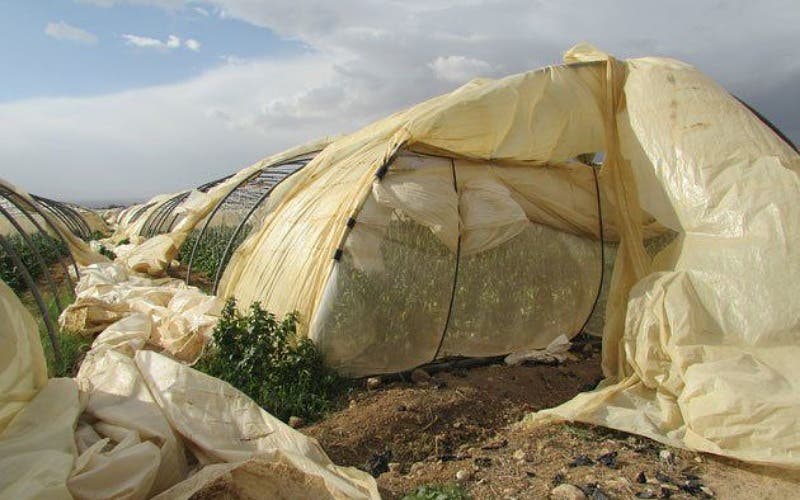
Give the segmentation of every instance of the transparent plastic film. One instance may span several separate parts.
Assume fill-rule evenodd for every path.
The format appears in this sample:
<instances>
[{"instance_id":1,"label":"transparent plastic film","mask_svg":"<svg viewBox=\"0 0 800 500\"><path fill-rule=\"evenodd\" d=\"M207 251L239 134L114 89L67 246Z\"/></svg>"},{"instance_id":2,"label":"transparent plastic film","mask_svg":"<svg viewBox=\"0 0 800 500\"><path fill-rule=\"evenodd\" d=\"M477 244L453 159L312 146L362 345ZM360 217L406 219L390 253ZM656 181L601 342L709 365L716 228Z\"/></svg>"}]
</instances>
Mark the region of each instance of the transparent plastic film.
<instances>
[{"instance_id":1,"label":"transparent plastic film","mask_svg":"<svg viewBox=\"0 0 800 500\"><path fill-rule=\"evenodd\" d=\"M465 356L479 357L501 355L525 349L543 348L560 335L571 337L579 332L591 311L599 288L600 272L600 241L597 237L583 236L530 221L512 194L512 187L504 184L498 172L512 168L522 170L535 187L540 179L546 187L549 167L513 167L491 166L457 160L454 165L459 187L462 243L451 316L438 357ZM581 202L570 198L570 190L565 190L560 203L567 205ZM587 203L587 210L592 207L597 225L597 202L594 194L594 204ZM535 189L531 189L526 198L534 199ZM590 167L582 165L591 175Z\"/></svg>"},{"instance_id":2,"label":"transparent plastic film","mask_svg":"<svg viewBox=\"0 0 800 500\"><path fill-rule=\"evenodd\" d=\"M319 332L316 341L332 366L343 373L356 374L387 373L400 371L429 362L434 358L446 322L455 274L456 254L439 236L451 233L457 240L458 219L450 159L401 155L390 167L382 182L376 181L372 192L361 209L343 247L340 259L335 264L317 313L314 331ZM418 191L439 201L442 209L425 219L433 228L422 224L403 210L382 204L376 198L394 200Z\"/></svg>"}]
</instances>

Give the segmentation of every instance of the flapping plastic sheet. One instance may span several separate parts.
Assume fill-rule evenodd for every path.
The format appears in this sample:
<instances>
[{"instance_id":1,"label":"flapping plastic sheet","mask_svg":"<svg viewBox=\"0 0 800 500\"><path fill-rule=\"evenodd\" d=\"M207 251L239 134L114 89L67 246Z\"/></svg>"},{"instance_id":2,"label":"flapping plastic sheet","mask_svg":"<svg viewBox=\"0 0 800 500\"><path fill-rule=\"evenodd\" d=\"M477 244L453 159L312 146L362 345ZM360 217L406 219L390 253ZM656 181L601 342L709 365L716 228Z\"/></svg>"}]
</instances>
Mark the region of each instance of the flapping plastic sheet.
<instances>
[{"instance_id":1,"label":"flapping plastic sheet","mask_svg":"<svg viewBox=\"0 0 800 500\"><path fill-rule=\"evenodd\" d=\"M72 379L47 379L46 366L36 324L30 314L6 284L0 281L0 498L71 498L66 486L66 480L71 471L76 453L73 437L73 430L80 411L77 386Z\"/></svg>"},{"instance_id":2,"label":"flapping plastic sheet","mask_svg":"<svg viewBox=\"0 0 800 500\"><path fill-rule=\"evenodd\" d=\"M162 498L180 498L219 487L221 480L229 491L245 491L256 496L287 495L292 498L380 498L374 479L364 471L334 466L317 442L277 420L229 384L199 372L167 356L153 352L153 332L163 320L165 308L177 313L203 315L210 313L209 302L216 300L186 288L170 287L167 279L159 282L133 275L111 263L86 268L78 288L83 294L100 294L142 310L131 312L97 336L75 379L47 379L44 357L35 322L19 300L4 283L0 283L0 421L0 497L9 498L145 499L162 493ZM142 289L146 284L167 289L169 298L158 294L142 299Z\"/></svg>"},{"instance_id":3,"label":"flapping plastic sheet","mask_svg":"<svg viewBox=\"0 0 800 500\"><path fill-rule=\"evenodd\" d=\"M209 339L222 305L221 301L215 297L206 295L194 287L189 287L179 280L170 278L154 279L130 273L119 264L100 264L83 268L82 278L77 287L76 301L62 312L58 322L63 330L81 335L91 335L103 331L99 338L105 343L124 343L134 339L157 347L186 362L194 362L200 355Z\"/></svg>"},{"instance_id":4,"label":"flapping plastic sheet","mask_svg":"<svg viewBox=\"0 0 800 500\"><path fill-rule=\"evenodd\" d=\"M437 352L476 355L502 349L544 347L560 334L576 333L581 318L545 322L549 333L536 338L542 345L520 345L515 335L490 337L498 330L474 327L492 311L464 322L453 316L460 333L432 343L444 330L448 299L431 292L420 305L404 294L417 317L391 316L399 324L423 326L399 336L388 334L393 324L379 322L379 295L366 286L381 280L388 288L401 277L396 267L387 266L386 249L395 248L398 255L424 256L431 272L412 283L464 292L451 271L460 239L465 260L514 245L522 256L525 236L533 243L545 237L578 263L592 253L586 242L599 237L592 171L573 159L588 153L604 152L598 175L606 239L620 241L605 312L603 368L607 378L601 389L537 417L580 420L645 435L672 444L785 467L799 467L800 434L792 430L800 415L797 366L800 314L796 304L800 250L800 156L735 98L691 66L670 59L648 58L622 62L585 44L566 53L567 63L498 80L476 80L457 90L394 115L330 144L297 175L258 227L234 254L219 286L222 296L236 296L243 305L257 300L279 316L297 309L302 317L301 332L340 356L341 368L356 374L382 367L396 371L431 359ZM381 334L334 337L331 325L347 323L346 311L357 311L363 324ZM679 233L674 242L652 260L642 240L666 229ZM438 156L442 169L404 172L405 153ZM399 240L387 228L408 223L410 239ZM368 298L351 307L336 309L358 294ZM574 296L575 303L585 310L586 296ZM381 279L363 282L361 273L371 273Z\"/></svg>"},{"instance_id":5,"label":"flapping plastic sheet","mask_svg":"<svg viewBox=\"0 0 800 500\"><path fill-rule=\"evenodd\" d=\"M800 256L800 156L718 85L690 66L671 60L647 59L629 62L624 91L627 108L616 117L619 124L622 152L632 163L643 206L655 216L680 230L681 236L668 269L645 277L637 282L627 297L627 314L620 336L604 336L604 351L613 350L614 362L606 364L608 379L602 389L579 397L538 417L579 420L645 435L669 444L772 465L799 467L800 435L795 428L800 416L800 374L796 360L800 353L800 315L796 303L800 269L795 264Z\"/></svg>"}]
</instances>

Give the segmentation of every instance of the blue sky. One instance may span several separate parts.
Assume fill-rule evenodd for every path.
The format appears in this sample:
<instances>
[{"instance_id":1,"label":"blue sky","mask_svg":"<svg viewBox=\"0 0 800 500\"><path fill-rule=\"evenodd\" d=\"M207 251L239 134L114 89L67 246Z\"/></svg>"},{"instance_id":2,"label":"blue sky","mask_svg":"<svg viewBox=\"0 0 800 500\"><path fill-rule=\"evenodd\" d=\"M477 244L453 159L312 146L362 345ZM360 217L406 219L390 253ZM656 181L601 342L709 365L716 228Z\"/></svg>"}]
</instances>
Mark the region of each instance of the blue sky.
<instances>
[{"instance_id":1,"label":"blue sky","mask_svg":"<svg viewBox=\"0 0 800 500\"><path fill-rule=\"evenodd\" d=\"M350 132L386 115L455 88L475 77L500 77L559 62L564 51L584 40L618 57L667 56L691 63L763 113L796 142L800 142L800 28L800 3L796 0L763 0L758 2L674 0L668 2L561 0L0 0L0 177L36 194L64 200L90 202L97 200L142 201L160 193L179 191L230 174L264 157L321 137Z\"/></svg>"},{"instance_id":2,"label":"blue sky","mask_svg":"<svg viewBox=\"0 0 800 500\"><path fill-rule=\"evenodd\" d=\"M51 96L82 96L113 92L183 80L219 65L224 57L250 58L263 56L274 58L291 57L310 49L301 42L281 39L268 30L233 18L221 18L214 7L197 5L173 10L147 5L119 5L105 7L68 0L39 1L1 0L0 5L0 31L5 39L15 42L0 44L0 65L6 69L0 89L0 102L32 97ZM125 33L165 41L171 34L183 40L194 39L201 44L195 52L183 45L179 48L163 50L139 47L126 43ZM48 23L61 23L84 30L98 39L95 44L55 38L44 33Z\"/></svg>"}]
</instances>

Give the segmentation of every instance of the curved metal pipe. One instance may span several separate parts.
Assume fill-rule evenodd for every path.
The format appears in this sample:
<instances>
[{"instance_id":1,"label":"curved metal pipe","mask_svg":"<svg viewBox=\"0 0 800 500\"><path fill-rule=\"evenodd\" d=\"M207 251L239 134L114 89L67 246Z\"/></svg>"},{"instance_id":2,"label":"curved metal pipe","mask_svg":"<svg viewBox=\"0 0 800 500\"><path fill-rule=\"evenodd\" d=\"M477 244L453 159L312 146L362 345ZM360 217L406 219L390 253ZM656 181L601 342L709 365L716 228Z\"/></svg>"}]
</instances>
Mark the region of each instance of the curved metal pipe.
<instances>
[{"instance_id":1,"label":"curved metal pipe","mask_svg":"<svg viewBox=\"0 0 800 500\"><path fill-rule=\"evenodd\" d=\"M17 252L4 236L0 235L0 245L6 252L14 263L22 277L35 299L43 317L54 352L54 356L57 363L61 364L63 360L59 343L56 334L57 330L50 316L49 311L37 287L35 282Z\"/></svg>"},{"instance_id":2,"label":"curved metal pipe","mask_svg":"<svg viewBox=\"0 0 800 500\"><path fill-rule=\"evenodd\" d=\"M41 268L46 281L52 292L57 307L60 313L63 309L58 293L58 288L53 280L46 262L39 251L39 250L25 230L7 210L0 203L0 212L14 227L23 239L30 249L37 263Z\"/></svg>"},{"instance_id":3,"label":"curved metal pipe","mask_svg":"<svg viewBox=\"0 0 800 500\"><path fill-rule=\"evenodd\" d=\"M45 235L49 238L48 241L51 242L53 250L61 257L61 248L53 242L52 238L49 235L34 217L20 204L12 197L8 197L4 192L0 191L0 196L1 196L15 206L34 226L41 234ZM65 274L70 284L70 291L73 297L75 297L74 286L75 288L75 282L69 273L67 265L59 257L58 262ZM74 264L74 260L68 246L65 245L67 254Z\"/></svg>"},{"instance_id":4,"label":"curved metal pipe","mask_svg":"<svg viewBox=\"0 0 800 500\"><path fill-rule=\"evenodd\" d=\"M25 204L30 206L48 225L66 248L76 274L76 277L80 278L80 273L77 264L66 240L58 228L42 209L35 203L30 203L25 200ZM2 187L0 187L0 195L1 195L22 210L17 203L12 200L12 197L19 197L24 200L15 192Z\"/></svg>"}]
</instances>

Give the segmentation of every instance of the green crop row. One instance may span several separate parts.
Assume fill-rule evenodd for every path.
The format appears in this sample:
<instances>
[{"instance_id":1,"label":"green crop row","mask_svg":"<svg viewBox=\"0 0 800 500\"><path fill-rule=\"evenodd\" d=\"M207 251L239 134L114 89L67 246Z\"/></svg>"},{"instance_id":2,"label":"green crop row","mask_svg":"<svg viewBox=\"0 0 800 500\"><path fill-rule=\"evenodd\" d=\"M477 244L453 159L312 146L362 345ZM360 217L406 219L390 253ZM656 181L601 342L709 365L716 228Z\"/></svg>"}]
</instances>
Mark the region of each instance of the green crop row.
<instances>
[{"instance_id":1,"label":"green crop row","mask_svg":"<svg viewBox=\"0 0 800 500\"><path fill-rule=\"evenodd\" d=\"M48 268L68 254L68 250L61 240L42 233L38 232L29 235L34 247L41 256L46 265L42 266L36 257L33 248L19 235L3 236L14 249L33 279L37 280L43 276L45 272L49 272ZM0 248L0 278L19 294L27 290L27 286L22 277L20 270L2 246Z\"/></svg>"},{"instance_id":2,"label":"green crop row","mask_svg":"<svg viewBox=\"0 0 800 500\"><path fill-rule=\"evenodd\" d=\"M32 248L19 234L4 237L11 244L33 279L37 282L46 310L42 311L23 278L19 269L4 248L0 247L0 278L12 288L36 320L48 370L49 377L72 376L76 373L79 361L91 343L91 339L66 332L56 331L55 333L61 352L61 359L57 361L45 321L45 314L57 325L59 310L53 290L42 281L45 273L49 273L54 282L60 304L65 308L75 297L70 289L71 284L57 264L61 260L68 255L67 247L61 240L38 232L29 235L33 246L41 256L46 265L42 266L36 257Z\"/></svg>"},{"instance_id":3,"label":"green crop row","mask_svg":"<svg viewBox=\"0 0 800 500\"><path fill-rule=\"evenodd\" d=\"M37 324L48 370L48 377L72 377L76 375L81 361L91 345L93 338L57 329L55 333L61 354L61 360L56 359L55 352L42 314L30 293L26 292L22 297L22 301L36 319ZM59 311L54 298L46 293L45 300L48 315L57 326ZM64 308L71 303L74 296L63 286L59 291L59 298ZM61 285L69 285L66 282Z\"/></svg>"},{"instance_id":4,"label":"green crop row","mask_svg":"<svg viewBox=\"0 0 800 500\"><path fill-rule=\"evenodd\" d=\"M310 421L318 419L332 408L349 386L348 382L326 368L314 344L308 338L298 339L296 335L296 314L288 314L280 321L272 314L261 308L258 303L253 303L246 314L236 311L235 301L231 299L227 302L213 334L214 343L207 350L195 366L199 370L228 382L252 398L255 402L280 419L286 421L293 415Z\"/></svg>"},{"instance_id":5,"label":"green crop row","mask_svg":"<svg viewBox=\"0 0 800 500\"><path fill-rule=\"evenodd\" d=\"M473 349L503 351L517 347L526 336L536 336L544 329L556 330L574 322L575 314L585 314L587 297L596 291L600 264L600 243L564 234L542 226L530 227L508 242L482 252L457 257L429 229L401 216L394 216L376 248L363 245L364 256L353 247L346 250L339 265L335 290L322 327L333 343L330 348L340 350L342 355L369 349L368 345L385 346L380 351L388 357L398 356L403 349L417 357L422 348L432 356L444 334L446 339L442 353L446 353L448 346L471 345ZM360 230L357 224L351 239L354 246L359 244L355 232Z\"/></svg>"},{"instance_id":6,"label":"green crop row","mask_svg":"<svg viewBox=\"0 0 800 500\"><path fill-rule=\"evenodd\" d=\"M221 225L207 228L197 246L192 264L192 272L202 274L209 280L213 280L216 274L225 250L235 231L235 226ZM189 235L181 247L177 259L183 264L188 265L191 254L200 235L200 229L195 229ZM233 252L244 240L251 230L251 224L246 224L237 236L232 246L231 252L228 256L228 261Z\"/></svg>"}]
</instances>

